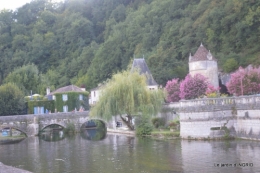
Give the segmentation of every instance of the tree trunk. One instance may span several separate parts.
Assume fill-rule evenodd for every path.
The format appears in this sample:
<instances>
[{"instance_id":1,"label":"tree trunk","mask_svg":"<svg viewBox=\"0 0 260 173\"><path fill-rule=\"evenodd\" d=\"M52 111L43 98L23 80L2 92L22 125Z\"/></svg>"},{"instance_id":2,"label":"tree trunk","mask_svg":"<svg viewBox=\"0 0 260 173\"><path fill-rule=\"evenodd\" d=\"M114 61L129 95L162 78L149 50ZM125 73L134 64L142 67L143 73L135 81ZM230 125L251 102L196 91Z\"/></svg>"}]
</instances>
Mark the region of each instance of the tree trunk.
<instances>
[{"instance_id":1,"label":"tree trunk","mask_svg":"<svg viewBox=\"0 0 260 173\"><path fill-rule=\"evenodd\" d=\"M122 120L127 126L130 130L134 130L134 127L132 123L132 116L131 115L127 115L128 119L127 117L127 121L124 117L123 118L121 114L120 117Z\"/></svg>"}]
</instances>

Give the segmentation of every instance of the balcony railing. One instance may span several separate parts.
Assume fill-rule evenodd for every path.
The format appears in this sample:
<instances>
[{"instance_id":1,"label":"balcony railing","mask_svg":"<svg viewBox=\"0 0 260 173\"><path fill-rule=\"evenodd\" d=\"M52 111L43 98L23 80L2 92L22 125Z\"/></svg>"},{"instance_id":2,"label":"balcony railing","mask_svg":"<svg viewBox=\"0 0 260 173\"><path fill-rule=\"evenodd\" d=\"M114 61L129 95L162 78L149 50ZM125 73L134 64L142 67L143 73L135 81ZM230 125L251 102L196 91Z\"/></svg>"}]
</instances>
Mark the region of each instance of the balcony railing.
<instances>
[{"instance_id":1,"label":"balcony railing","mask_svg":"<svg viewBox=\"0 0 260 173\"><path fill-rule=\"evenodd\" d=\"M217 108L217 109L234 107L236 104L236 107L240 107L247 108L245 107L256 108L260 108L260 95L250 95L248 96L230 97L210 98L204 98L189 100L181 100L178 102L173 102L168 104L169 107L176 109L180 109L182 110L192 108L197 110L200 108L206 109L210 109Z\"/></svg>"}]
</instances>

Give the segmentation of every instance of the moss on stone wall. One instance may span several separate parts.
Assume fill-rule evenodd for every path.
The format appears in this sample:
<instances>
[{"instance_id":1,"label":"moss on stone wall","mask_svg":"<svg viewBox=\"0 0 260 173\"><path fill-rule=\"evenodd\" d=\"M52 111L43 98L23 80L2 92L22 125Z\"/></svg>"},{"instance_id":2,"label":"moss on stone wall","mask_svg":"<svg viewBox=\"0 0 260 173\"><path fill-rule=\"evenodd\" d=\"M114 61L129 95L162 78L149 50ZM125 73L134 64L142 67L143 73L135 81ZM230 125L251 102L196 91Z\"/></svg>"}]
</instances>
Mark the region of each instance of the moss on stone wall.
<instances>
[{"instance_id":1,"label":"moss on stone wall","mask_svg":"<svg viewBox=\"0 0 260 173\"><path fill-rule=\"evenodd\" d=\"M55 111L54 102L53 100L42 100L40 101L29 101L27 102L28 108L28 114L33 114L34 112L34 107L44 107L45 110L44 111L47 109L49 111L53 112Z\"/></svg>"}]
</instances>

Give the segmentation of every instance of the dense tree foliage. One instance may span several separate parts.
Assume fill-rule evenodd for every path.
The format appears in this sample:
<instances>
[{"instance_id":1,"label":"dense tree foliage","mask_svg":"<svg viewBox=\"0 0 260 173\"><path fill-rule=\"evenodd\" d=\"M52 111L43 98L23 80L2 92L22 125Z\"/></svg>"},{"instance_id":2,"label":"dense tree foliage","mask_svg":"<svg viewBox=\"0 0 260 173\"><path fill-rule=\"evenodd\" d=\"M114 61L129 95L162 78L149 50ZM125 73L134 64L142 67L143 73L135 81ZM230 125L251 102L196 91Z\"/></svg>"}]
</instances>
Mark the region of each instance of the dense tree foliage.
<instances>
[{"instance_id":1,"label":"dense tree foliage","mask_svg":"<svg viewBox=\"0 0 260 173\"><path fill-rule=\"evenodd\" d=\"M127 125L130 129L134 128L132 124L132 117L137 116L149 116L157 114L161 106L163 98L163 95L161 91L149 90L146 84L146 79L144 75L141 75L137 72L132 72L124 71L124 72L113 75L112 79L108 81L102 89L102 93L99 99L95 106L91 109L90 116L99 116L106 119L110 119L114 116L119 115L121 118ZM124 118L123 115L126 115L127 118Z\"/></svg>"},{"instance_id":2,"label":"dense tree foliage","mask_svg":"<svg viewBox=\"0 0 260 173\"><path fill-rule=\"evenodd\" d=\"M23 93L16 85L11 83L8 83L1 86L0 87L0 116L11 115L15 115L24 114L25 112L24 94Z\"/></svg>"},{"instance_id":3,"label":"dense tree foliage","mask_svg":"<svg viewBox=\"0 0 260 173\"><path fill-rule=\"evenodd\" d=\"M235 95L243 95L256 94L260 93L260 68L254 68L250 67L246 69L240 67L237 71L232 74L231 73L231 78L229 82L227 84L227 88L229 93Z\"/></svg>"},{"instance_id":4,"label":"dense tree foliage","mask_svg":"<svg viewBox=\"0 0 260 173\"><path fill-rule=\"evenodd\" d=\"M15 83L23 92L23 93L27 95L32 93L30 92L36 93L45 94L45 89L47 88L48 84L48 83L45 79L39 72L38 67L32 64L30 65L26 65L16 69L12 72L8 74L8 76L4 79L4 83Z\"/></svg>"},{"instance_id":5,"label":"dense tree foliage","mask_svg":"<svg viewBox=\"0 0 260 173\"><path fill-rule=\"evenodd\" d=\"M30 64L34 64L39 68L39 73L44 75L49 81L51 86L55 88L73 83L90 89L108 78L118 71L125 70L132 58L144 56L156 81L161 85L165 85L167 81L173 78L183 79L188 71L188 54L195 51L201 42L208 47L219 61L219 66L226 72L232 71L239 66L245 66L252 63L256 65L260 64L260 46L258 42L260 22L260 1L226 0L128 0L68 0L59 3L55 3L49 0L35 0L13 11L4 9L0 13L0 85L9 74L19 67Z\"/></svg>"}]
</instances>

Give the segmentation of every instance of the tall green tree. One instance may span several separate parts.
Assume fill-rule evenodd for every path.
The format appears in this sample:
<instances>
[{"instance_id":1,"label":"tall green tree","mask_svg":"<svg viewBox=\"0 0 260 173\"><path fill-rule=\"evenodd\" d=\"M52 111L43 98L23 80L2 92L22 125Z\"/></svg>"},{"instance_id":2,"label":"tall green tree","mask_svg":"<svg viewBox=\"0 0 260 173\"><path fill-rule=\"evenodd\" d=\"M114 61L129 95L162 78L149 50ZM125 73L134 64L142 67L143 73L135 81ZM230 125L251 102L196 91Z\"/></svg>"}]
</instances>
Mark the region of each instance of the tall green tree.
<instances>
[{"instance_id":1,"label":"tall green tree","mask_svg":"<svg viewBox=\"0 0 260 173\"><path fill-rule=\"evenodd\" d=\"M30 94L30 92L44 94L45 90L45 87L46 89L48 85L48 81L44 79L43 75L40 73L36 65L32 64L30 65L26 65L16 69L12 72L4 79L4 83L15 83L24 93L25 94Z\"/></svg>"},{"instance_id":2,"label":"tall green tree","mask_svg":"<svg viewBox=\"0 0 260 173\"><path fill-rule=\"evenodd\" d=\"M0 116L11 115L24 114L25 105L24 100L24 95L23 93L15 84L11 83L6 83L8 84L1 85L0 88Z\"/></svg>"},{"instance_id":3,"label":"tall green tree","mask_svg":"<svg viewBox=\"0 0 260 173\"><path fill-rule=\"evenodd\" d=\"M127 71L123 71L123 72L113 75L112 79L107 82L102 90L102 93L96 105L92 108L90 112L91 116L98 116L106 119L110 119L114 116L119 115L124 123L132 130L134 129L132 122L132 118L136 116L154 115L157 114L162 104L163 98L162 91L158 90L159 91L149 90L146 84L146 79L144 75L139 75L138 71L132 73ZM123 115L126 115L127 118L124 118Z\"/></svg>"}]
</instances>

